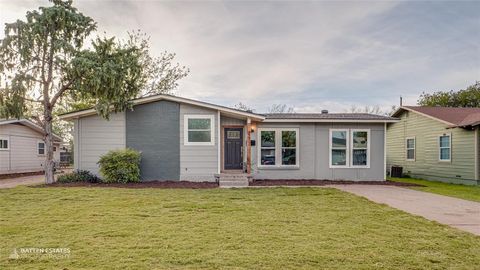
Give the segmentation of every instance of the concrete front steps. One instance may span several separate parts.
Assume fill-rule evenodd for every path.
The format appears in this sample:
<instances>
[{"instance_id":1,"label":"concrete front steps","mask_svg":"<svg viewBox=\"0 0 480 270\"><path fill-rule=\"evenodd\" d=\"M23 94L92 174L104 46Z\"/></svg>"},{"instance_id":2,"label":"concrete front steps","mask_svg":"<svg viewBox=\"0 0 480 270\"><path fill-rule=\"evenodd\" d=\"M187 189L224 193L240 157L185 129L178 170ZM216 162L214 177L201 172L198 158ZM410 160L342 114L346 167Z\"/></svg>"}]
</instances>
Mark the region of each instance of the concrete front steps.
<instances>
[{"instance_id":1,"label":"concrete front steps","mask_svg":"<svg viewBox=\"0 0 480 270\"><path fill-rule=\"evenodd\" d=\"M247 187L249 186L249 182L252 178L251 175L242 173L219 173L221 174L216 174L215 177L218 183L220 188L242 188Z\"/></svg>"}]
</instances>

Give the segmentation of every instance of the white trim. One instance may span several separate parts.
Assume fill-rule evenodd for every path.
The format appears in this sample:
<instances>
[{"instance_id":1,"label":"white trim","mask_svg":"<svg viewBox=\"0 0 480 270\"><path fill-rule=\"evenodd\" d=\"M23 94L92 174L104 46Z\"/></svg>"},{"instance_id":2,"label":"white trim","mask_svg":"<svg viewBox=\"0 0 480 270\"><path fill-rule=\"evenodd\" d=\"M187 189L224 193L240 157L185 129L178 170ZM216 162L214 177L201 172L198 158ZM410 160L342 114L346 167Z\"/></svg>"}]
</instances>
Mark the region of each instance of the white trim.
<instances>
[{"instance_id":1,"label":"white trim","mask_svg":"<svg viewBox=\"0 0 480 270\"><path fill-rule=\"evenodd\" d=\"M350 163L351 168L370 168L370 149L371 133L370 129L350 129L351 143L351 165ZM355 149L353 141L353 136L354 132L367 132L367 149L366 147L367 152L367 156L366 165L353 165L353 152ZM361 150L365 148L355 148Z\"/></svg>"},{"instance_id":2,"label":"white trim","mask_svg":"<svg viewBox=\"0 0 480 270\"><path fill-rule=\"evenodd\" d=\"M211 109L235 115L239 115L252 118L256 120L262 120L266 118L262 115L256 114L255 113L245 112L221 106L203 102L180 97L165 95L156 95L153 96L132 100L133 105L137 105L147 103L164 100L175 102L188 104ZM64 114L59 116L60 119L65 120L72 120L70 119L91 115L95 115L96 111L93 109L86 110Z\"/></svg>"},{"instance_id":3,"label":"white trim","mask_svg":"<svg viewBox=\"0 0 480 270\"><path fill-rule=\"evenodd\" d=\"M405 140L405 160L408 161L416 161L416 137L414 136L412 137L406 137ZM409 159L408 156L408 150L411 150L409 149L413 149L414 155L413 159ZM414 141L414 147L412 148L408 148L408 140L410 140L413 139Z\"/></svg>"},{"instance_id":4,"label":"white trim","mask_svg":"<svg viewBox=\"0 0 480 270\"><path fill-rule=\"evenodd\" d=\"M385 123L384 126L384 159L384 180L388 179L387 178L387 140L387 123Z\"/></svg>"},{"instance_id":5,"label":"white trim","mask_svg":"<svg viewBox=\"0 0 480 270\"><path fill-rule=\"evenodd\" d=\"M335 128L329 130L329 168L349 168L350 163L349 159L350 155L350 149L349 151L350 142L349 129L344 129L346 128L339 129ZM346 161L345 165L332 165L332 146L333 148L332 139L332 133L338 131L342 132L342 131L346 132L346 148L345 146ZM344 148L337 148L341 150Z\"/></svg>"},{"instance_id":6,"label":"white trim","mask_svg":"<svg viewBox=\"0 0 480 270\"><path fill-rule=\"evenodd\" d=\"M184 115L184 145L189 146L211 146L215 145L215 116L213 115L203 115L191 114L188 114ZM188 139L188 131L189 133L188 124L188 120L191 119L210 119L210 142L189 142Z\"/></svg>"},{"instance_id":7,"label":"white trim","mask_svg":"<svg viewBox=\"0 0 480 270\"><path fill-rule=\"evenodd\" d=\"M257 147L257 168L262 169L286 169L291 168L296 169L300 167L300 137L299 128L281 127L283 128L257 128L257 143L258 147ZM261 165L261 152L262 148L261 141L261 131L275 131L275 147L268 147L275 149L275 165ZM296 132L296 142L295 149L296 165L282 165L282 132L284 131L292 131Z\"/></svg>"},{"instance_id":8,"label":"white trim","mask_svg":"<svg viewBox=\"0 0 480 270\"><path fill-rule=\"evenodd\" d=\"M9 136L0 136L0 140L4 140L7 141L7 148L0 148L0 151L9 151L10 149L10 140Z\"/></svg>"},{"instance_id":9,"label":"white trim","mask_svg":"<svg viewBox=\"0 0 480 270\"><path fill-rule=\"evenodd\" d=\"M37 150L37 155L40 156L44 156L46 153L46 143L42 140L37 140L36 148ZM43 152L45 153L41 154L39 152L39 151L41 148L39 146L40 143L43 143Z\"/></svg>"},{"instance_id":10,"label":"white trim","mask_svg":"<svg viewBox=\"0 0 480 270\"><path fill-rule=\"evenodd\" d=\"M438 160L440 162L451 162L452 158L452 134L450 133L446 133L442 134L437 137L439 139L437 140L438 146L438 155L439 153ZM446 147L441 147L440 144L440 138L445 136L448 137L449 137L449 159L441 159L441 149L444 148L448 148Z\"/></svg>"},{"instance_id":11,"label":"white trim","mask_svg":"<svg viewBox=\"0 0 480 270\"><path fill-rule=\"evenodd\" d=\"M219 142L217 146L217 160L218 158L217 167L217 173L220 174L221 172L221 146L223 143L223 141L221 137L221 115L219 109L217 112L217 134L218 142Z\"/></svg>"},{"instance_id":12,"label":"white trim","mask_svg":"<svg viewBox=\"0 0 480 270\"><path fill-rule=\"evenodd\" d=\"M400 121L395 119L387 120L358 120L352 119L354 120L340 119L266 119L262 121L265 122L273 122L298 123L302 123L306 122L309 123L313 122L317 123L395 123Z\"/></svg>"},{"instance_id":13,"label":"white trim","mask_svg":"<svg viewBox=\"0 0 480 270\"><path fill-rule=\"evenodd\" d=\"M333 128L329 130L329 168L334 169L344 168L353 169L370 169L371 159L370 155L371 149L371 129L359 129L337 128ZM353 142L353 132L367 132L367 165L353 165L353 151L355 150ZM346 165L332 165L332 150L339 149L343 150L343 148L333 148L332 139L332 133L336 131L341 131L346 132L346 149L345 147L346 153ZM384 166L386 170L386 154L384 154ZM365 149L363 148L355 148L358 149ZM386 145L386 142L383 144Z\"/></svg>"}]
</instances>

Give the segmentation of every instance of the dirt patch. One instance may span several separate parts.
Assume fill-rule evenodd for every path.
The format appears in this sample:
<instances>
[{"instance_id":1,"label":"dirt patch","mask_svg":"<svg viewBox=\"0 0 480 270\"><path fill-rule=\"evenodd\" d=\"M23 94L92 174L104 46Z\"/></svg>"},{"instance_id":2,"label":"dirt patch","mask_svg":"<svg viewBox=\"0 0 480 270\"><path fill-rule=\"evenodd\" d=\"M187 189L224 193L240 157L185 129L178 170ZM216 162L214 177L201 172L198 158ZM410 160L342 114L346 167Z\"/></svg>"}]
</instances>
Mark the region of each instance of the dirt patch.
<instances>
[{"instance_id":1,"label":"dirt patch","mask_svg":"<svg viewBox=\"0 0 480 270\"><path fill-rule=\"evenodd\" d=\"M2 174L0 176L0 180L4 179L8 179L21 177L28 176L39 175L44 174L44 171L37 171L35 172L30 172L20 173Z\"/></svg>"},{"instance_id":2,"label":"dirt patch","mask_svg":"<svg viewBox=\"0 0 480 270\"><path fill-rule=\"evenodd\" d=\"M150 188L178 188L199 189L218 188L218 183L214 182L200 182L178 181L148 181L150 182L127 183L86 183L82 182L68 183L59 183L57 182L52 184L36 186L37 187L95 187L112 188L110 187L119 188L129 188L133 189Z\"/></svg>"},{"instance_id":3,"label":"dirt patch","mask_svg":"<svg viewBox=\"0 0 480 270\"><path fill-rule=\"evenodd\" d=\"M384 185L395 186L414 187L412 186L418 187L422 187L422 185L415 184L411 183L406 183L390 181L361 181L327 180L302 179L295 180L281 179L272 180L259 179L255 179L249 186L314 186L337 185L349 185L353 184L368 185Z\"/></svg>"}]
</instances>

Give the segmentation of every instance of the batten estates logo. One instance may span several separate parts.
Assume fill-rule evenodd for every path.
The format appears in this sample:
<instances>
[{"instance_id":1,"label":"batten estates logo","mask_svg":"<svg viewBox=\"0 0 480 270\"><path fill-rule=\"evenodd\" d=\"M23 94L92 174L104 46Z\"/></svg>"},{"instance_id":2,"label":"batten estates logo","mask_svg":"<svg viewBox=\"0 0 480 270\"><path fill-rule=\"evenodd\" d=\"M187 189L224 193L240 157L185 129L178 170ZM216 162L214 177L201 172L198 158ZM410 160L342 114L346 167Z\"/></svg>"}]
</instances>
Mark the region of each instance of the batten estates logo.
<instances>
[{"instance_id":1,"label":"batten estates logo","mask_svg":"<svg viewBox=\"0 0 480 270\"><path fill-rule=\"evenodd\" d=\"M65 259L70 257L71 252L70 248L47 248L27 247L22 248L14 248L12 252L9 256L9 259L15 260L25 258L33 259L31 258L42 259Z\"/></svg>"}]
</instances>

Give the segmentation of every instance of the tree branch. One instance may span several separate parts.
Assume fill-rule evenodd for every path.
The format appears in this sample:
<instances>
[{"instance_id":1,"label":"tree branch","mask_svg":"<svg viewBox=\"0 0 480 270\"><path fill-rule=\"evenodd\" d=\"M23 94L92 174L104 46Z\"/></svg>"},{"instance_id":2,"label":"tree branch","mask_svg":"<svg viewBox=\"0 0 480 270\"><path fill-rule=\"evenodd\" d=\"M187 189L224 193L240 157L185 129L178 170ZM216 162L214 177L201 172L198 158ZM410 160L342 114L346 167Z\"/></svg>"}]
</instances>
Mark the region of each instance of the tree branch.
<instances>
[{"instance_id":1,"label":"tree branch","mask_svg":"<svg viewBox=\"0 0 480 270\"><path fill-rule=\"evenodd\" d=\"M68 84L63 85L60 89L53 97L51 101L51 105L53 106L55 105L57 101L62 95L66 90L70 89L70 87L74 81L74 79L73 79L67 83Z\"/></svg>"}]
</instances>

